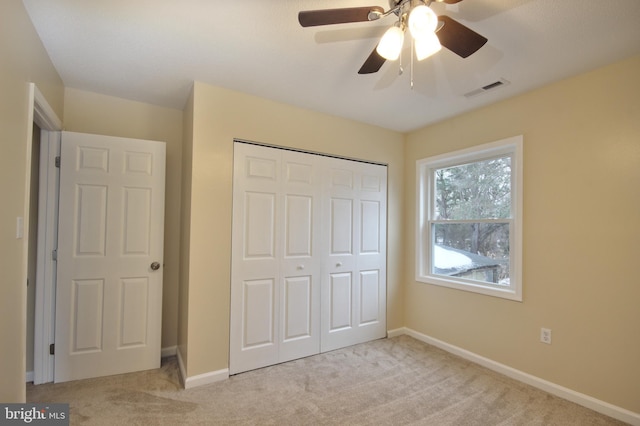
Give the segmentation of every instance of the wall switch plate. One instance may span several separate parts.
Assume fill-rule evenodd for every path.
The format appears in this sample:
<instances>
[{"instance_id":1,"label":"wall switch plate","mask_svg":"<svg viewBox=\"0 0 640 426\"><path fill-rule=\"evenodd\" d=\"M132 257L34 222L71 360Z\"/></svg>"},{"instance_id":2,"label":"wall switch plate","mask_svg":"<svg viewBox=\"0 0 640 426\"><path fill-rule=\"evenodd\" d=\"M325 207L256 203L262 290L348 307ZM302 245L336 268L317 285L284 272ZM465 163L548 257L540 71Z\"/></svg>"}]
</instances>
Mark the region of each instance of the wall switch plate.
<instances>
[{"instance_id":1,"label":"wall switch plate","mask_svg":"<svg viewBox=\"0 0 640 426\"><path fill-rule=\"evenodd\" d=\"M543 343L551 345L551 329L543 328L541 328L540 333L540 341Z\"/></svg>"}]
</instances>

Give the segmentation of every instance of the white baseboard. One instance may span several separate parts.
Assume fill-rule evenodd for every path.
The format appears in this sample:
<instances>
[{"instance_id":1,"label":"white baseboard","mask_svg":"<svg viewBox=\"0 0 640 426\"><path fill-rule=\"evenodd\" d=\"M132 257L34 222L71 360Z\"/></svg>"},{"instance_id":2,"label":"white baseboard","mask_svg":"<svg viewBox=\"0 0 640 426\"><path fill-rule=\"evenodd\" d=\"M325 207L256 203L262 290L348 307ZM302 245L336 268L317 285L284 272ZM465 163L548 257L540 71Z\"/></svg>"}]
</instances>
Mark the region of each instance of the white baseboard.
<instances>
[{"instance_id":1,"label":"white baseboard","mask_svg":"<svg viewBox=\"0 0 640 426\"><path fill-rule=\"evenodd\" d=\"M166 347L161 349L161 357L164 358L170 357L172 356L176 356L177 352L177 346L169 346L171 347Z\"/></svg>"},{"instance_id":2,"label":"white baseboard","mask_svg":"<svg viewBox=\"0 0 640 426\"><path fill-rule=\"evenodd\" d=\"M180 374L181 379L184 389L188 389L209 384L228 379L229 377L229 369L224 369L210 372L189 377L186 376L186 370L183 362L181 353L179 349L176 350Z\"/></svg>"},{"instance_id":3,"label":"white baseboard","mask_svg":"<svg viewBox=\"0 0 640 426\"><path fill-rule=\"evenodd\" d=\"M27 371L26 374L26 382L33 382L34 380L34 372L32 371Z\"/></svg>"},{"instance_id":4,"label":"white baseboard","mask_svg":"<svg viewBox=\"0 0 640 426\"><path fill-rule=\"evenodd\" d=\"M397 328L399 329L389 330L387 332L387 337L390 338L396 337L401 335L408 334L406 328Z\"/></svg>"},{"instance_id":5,"label":"white baseboard","mask_svg":"<svg viewBox=\"0 0 640 426\"><path fill-rule=\"evenodd\" d=\"M640 426L640 413L636 413L559 385L521 371L466 350L408 328L392 330L388 332L389 337L394 337L403 334L407 335L456 355L494 371L547 392L618 420L626 422L632 425Z\"/></svg>"},{"instance_id":6,"label":"white baseboard","mask_svg":"<svg viewBox=\"0 0 640 426\"><path fill-rule=\"evenodd\" d=\"M188 389L209 384L225 380L229 378L229 369L223 369L194 376L188 377L184 380L184 385L185 389Z\"/></svg>"}]
</instances>

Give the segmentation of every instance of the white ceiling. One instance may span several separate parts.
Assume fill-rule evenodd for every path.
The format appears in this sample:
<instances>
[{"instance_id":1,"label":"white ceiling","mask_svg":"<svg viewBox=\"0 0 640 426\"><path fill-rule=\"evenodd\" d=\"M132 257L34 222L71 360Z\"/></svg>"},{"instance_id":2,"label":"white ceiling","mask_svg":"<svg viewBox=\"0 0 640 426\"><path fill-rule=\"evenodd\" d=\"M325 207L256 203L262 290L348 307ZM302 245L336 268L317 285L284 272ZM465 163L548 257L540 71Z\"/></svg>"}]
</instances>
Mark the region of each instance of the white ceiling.
<instances>
[{"instance_id":1,"label":"white ceiling","mask_svg":"<svg viewBox=\"0 0 640 426\"><path fill-rule=\"evenodd\" d=\"M409 131L461 113L606 64L640 53L640 0L466 0L454 5L432 4L435 13L448 15L488 38L488 43L470 57L463 59L443 48L438 54L414 65L412 90L408 54L404 54L404 73L400 76L398 62L387 62L377 74L359 75L358 70L388 26L393 25L395 14L379 21L308 28L302 28L297 21L297 11L304 10L377 5L388 9L388 0L88 0L22 0L65 86L178 109L183 108L192 84L195 80L398 131ZM510 84L468 99L463 94L505 78Z\"/></svg>"}]
</instances>

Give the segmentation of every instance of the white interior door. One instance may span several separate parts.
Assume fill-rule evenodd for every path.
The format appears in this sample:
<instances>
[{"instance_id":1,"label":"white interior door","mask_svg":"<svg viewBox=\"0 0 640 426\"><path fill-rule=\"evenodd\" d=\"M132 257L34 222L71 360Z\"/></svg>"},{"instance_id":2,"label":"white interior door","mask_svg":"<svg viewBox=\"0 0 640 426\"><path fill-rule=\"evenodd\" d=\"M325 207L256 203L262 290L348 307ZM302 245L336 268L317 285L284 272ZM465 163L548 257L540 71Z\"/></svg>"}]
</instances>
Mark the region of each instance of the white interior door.
<instances>
[{"instance_id":1,"label":"white interior door","mask_svg":"<svg viewBox=\"0 0 640 426\"><path fill-rule=\"evenodd\" d=\"M159 367L161 355L161 317L165 166L165 143L159 142L62 132L61 154L55 342L55 382L130 372Z\"/></svg>"},{"instance_id":2,"label":"white interior door","mask_svg":"<svg viewBox=\"0 0 640 426\"><path fill-rule=\"evenodd\" d=\"M230 345L230 373L233 374L318 353L320 333L320 259L317 255L320 249L320 203L320 177L316 156L241 143L234 143L234 178Z\"/></svg>"},{"instance_id":3,"label":"white interior door","mask_svg":"<svg viewBox=\"0 0 640 426\"><path fill-rule=\"evenodd\" d=\"M322 288L322 323L321 348L322 352L372 340L386 336L386 194L387 170L386 166L329 158L323 173L325 178L323 198L325 202L322 217L327 236L323 262L324 266Z\"/></svg>"}]
</instances>

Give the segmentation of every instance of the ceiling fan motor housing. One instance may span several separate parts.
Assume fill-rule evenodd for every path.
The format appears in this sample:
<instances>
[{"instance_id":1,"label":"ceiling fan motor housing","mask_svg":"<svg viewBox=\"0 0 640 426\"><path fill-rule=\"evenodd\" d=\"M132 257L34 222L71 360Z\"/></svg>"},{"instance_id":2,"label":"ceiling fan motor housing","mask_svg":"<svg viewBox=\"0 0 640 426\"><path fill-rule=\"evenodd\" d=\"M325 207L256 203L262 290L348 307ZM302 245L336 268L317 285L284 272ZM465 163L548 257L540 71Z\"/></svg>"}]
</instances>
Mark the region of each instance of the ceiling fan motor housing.
<instances>
[{"instance_id":1,"label":"ceiling fan motor housing","mask_svg":"<svg viewBox=\"0 0 640 426\"><path fill-rule=\"evenodd\" d=\"M434 0L389 0L389 8L391 9L395 8L400 5L404 6L405 4L409 4L413 7L419 4L426 4L428 7ZM441 2L444 0L435 0L437 2Z\"/></svg>"},{"instance_id":2,"label":"ceiling fan motor housing","mask_svg":"<svg viewBox=\"0 0 640 426\"><path fill-rule=\"evenodd\" d=\"M429 7L433 0L389 0L389 5L390 9L388 13L392 12L399 17L407 16L411 10L415 7L421 5L425 5Z\"/></svg>"}]
</instances>

